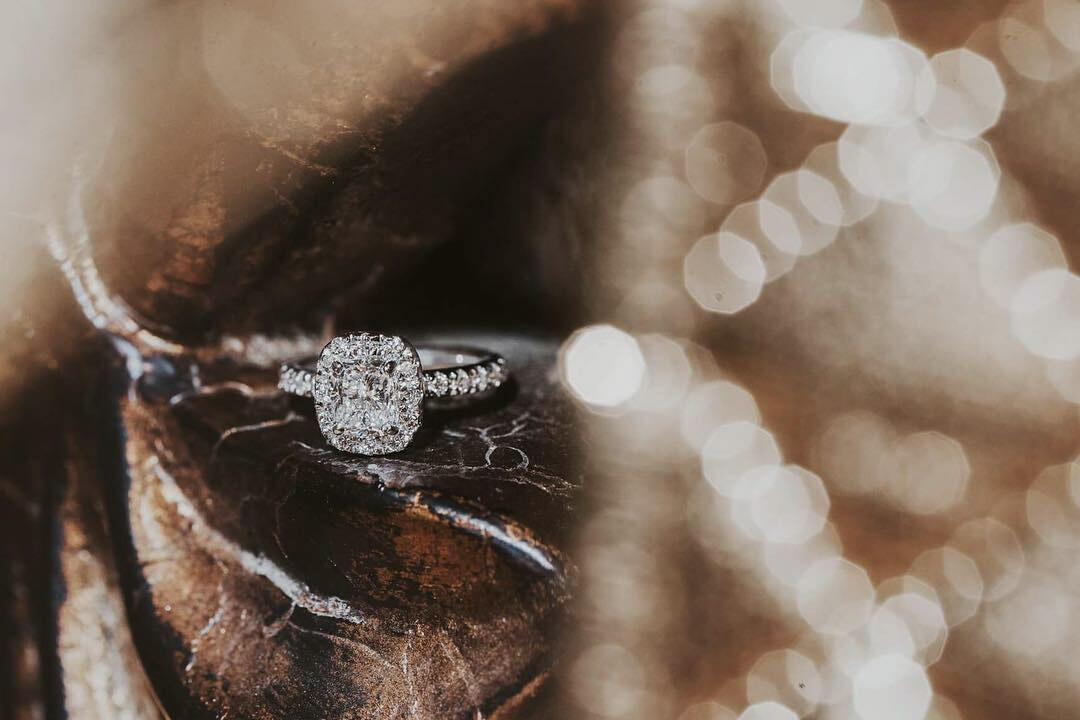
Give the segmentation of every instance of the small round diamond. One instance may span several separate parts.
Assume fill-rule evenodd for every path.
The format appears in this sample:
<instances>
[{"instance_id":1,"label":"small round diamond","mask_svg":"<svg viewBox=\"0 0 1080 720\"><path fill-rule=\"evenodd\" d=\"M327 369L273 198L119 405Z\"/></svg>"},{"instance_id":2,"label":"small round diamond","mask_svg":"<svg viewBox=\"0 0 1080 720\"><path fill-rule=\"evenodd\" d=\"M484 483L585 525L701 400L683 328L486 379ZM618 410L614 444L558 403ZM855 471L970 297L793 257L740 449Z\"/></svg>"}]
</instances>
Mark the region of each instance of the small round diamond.
<instances>
[{"instance_id":1,"label":"small round diamond","mask_svg":"<svg viewBox=\"0 0 1080 720\"><path fill-rule=\"evenodd\" d=\"M453 395L459 395L468 392L469 388L469 374L463 369L459 369L451 373L450 384L450 393Z\"/></svg>"},{"instance_id":2,"label":"small round diamond","mask_svg":"<svg viewBox=\"0 0 1080 720\"><path fill-rule=\"evenodd\" d=\"M441 372L436 372L428 377L428 392L434 396L443 396L448 393L450 386L450 381L446 374Z\"/></svg>"}]
</instances>

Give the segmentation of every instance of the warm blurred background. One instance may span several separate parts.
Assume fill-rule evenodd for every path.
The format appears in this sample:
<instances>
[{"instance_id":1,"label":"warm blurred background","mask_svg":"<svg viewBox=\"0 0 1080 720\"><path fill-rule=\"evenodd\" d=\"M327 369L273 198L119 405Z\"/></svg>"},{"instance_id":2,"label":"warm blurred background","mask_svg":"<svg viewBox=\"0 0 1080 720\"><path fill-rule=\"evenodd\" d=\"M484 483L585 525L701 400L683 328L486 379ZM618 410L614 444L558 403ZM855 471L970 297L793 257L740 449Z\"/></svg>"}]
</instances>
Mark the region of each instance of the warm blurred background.
<instances>
[{"instance_id":1,"label":"warm blurred background","mask_svg":"<svg viewBox=\"0 0 1080 720\"><path fill-rule=\"evenodd\" d=\"M77 7L48 2L2 8L4 125L1 141L0 385L9 432L54 426L55 413L22 427L42 385L70 377L101 330L126 358L282 355L305 345L332 317L336 326L474 327L555 338L549 376L574 399L579 423L570 431L584 480L560 519L575 577L568 618L550 630L554 671L534 707L485 705L509 716L703 720L919 720L1080 718L1080 277L1072 271L1080 261L1080 0L732 0L395 2L217 3L110 0ZM64 668L105 662L138 676L119 606L103 641L74 631L41 681L38 647L65 622L39 618L28 628L39 554L6 553L10 717L152 717L170 709L146 700L139 682L80 681ZM50 538L65 500L23 472L41 457L13 459L0 487L11 524ZM96 662L79 643L120 643L124 658ZM355 717L409 717L409 705L375 711L357 700ZM274 714L239 702L239 717ZM23 442L11 434L3 442L15 458ZM52 402L70 408L77 387ZM107 568L86 587L109 585Z\"/></svg>"}]
</instances>

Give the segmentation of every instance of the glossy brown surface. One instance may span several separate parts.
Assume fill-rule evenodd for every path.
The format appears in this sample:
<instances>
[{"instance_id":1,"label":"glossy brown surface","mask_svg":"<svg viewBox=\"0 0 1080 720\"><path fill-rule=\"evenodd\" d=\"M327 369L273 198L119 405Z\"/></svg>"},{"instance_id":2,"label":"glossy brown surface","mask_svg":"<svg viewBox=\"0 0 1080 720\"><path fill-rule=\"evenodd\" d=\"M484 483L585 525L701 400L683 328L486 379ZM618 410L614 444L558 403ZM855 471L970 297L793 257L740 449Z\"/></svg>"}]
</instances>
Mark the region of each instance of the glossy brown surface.
<instances>
[{"instance_id":1,"label":"glossy brown surface","mask_svg":"<svg viewBox=\"0 0 1080 720\"><path fill-rule=\"evenodd\" d=\"M556 639L577 571L565 548L581 483L572 409L551 381L552 345L539 340L487 335L468 340L501 347L518 379L477 405L428 409L424 429L405 452L389 458L348 456L326 446L304 401L276 391L274 373L227 360L198 363L185 358L145 358L145 373L129 382L118 365L109 373L88 373L98 390L61 419L62 432L14 486L7 484L6 541L31 538L23 552L4 556L16 603L6 606L19 662L8 676L15 717L33 707L50 707L51 693L99 717L152 717L158 704L168 717L470 717L504 712L525 713L557 657ZM57 417L38 399L23 408L21 433L44 440ZM58 387L58 402L73 388Z\"/></svg>"},{"instance_id":2,"label":"glossy brown surface","mask_svg":"<svg viewBox=\"0 0 1080 720\"><path fill-rule=\"evenodd\" d=\"M173 375L181 366L158 362L122 404L128 485L113 501L121 555L137 647L164 706L173 717L217 716L225 710L242 717L463 717L520 702L545 675L552 659L554 631L574 570L566 561L563 537L578 486L570 411L544 376L553 359L550 344L501 337L509 362L520 368L519 381L479 406L445 412L429 411L425 429L405 452L391 457L356 457L328 448L303 404L273 390L272 376L226 365L200 369L200 387Z\"/></svg>"}]
</instances>

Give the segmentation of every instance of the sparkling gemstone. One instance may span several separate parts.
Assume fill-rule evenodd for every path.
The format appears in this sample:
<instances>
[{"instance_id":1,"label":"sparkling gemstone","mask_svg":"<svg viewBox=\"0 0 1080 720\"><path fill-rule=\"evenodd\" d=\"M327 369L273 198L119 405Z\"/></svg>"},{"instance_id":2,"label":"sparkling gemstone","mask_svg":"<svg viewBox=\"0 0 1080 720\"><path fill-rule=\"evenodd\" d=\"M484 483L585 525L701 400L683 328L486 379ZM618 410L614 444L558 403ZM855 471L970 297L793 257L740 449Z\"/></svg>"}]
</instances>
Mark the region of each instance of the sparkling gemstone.
<instances>
[{"instance_id":1,"label":"sparkling gemstone","mask_svg":"<svg viewBox=\"0 0 1080 720\"><path fill-rule=\"evenodd\" d=\"M331 445L339 449L362 454L382 454L399 451L407 445L420 425L422 395L419 359L411 345L396 337L361 334L335 338L323 351L318 361L313 390L317 418L321 429Z\"/></svg>"},{"instance_id":2,"label":"sparkling gemstone","mask_svg":"<svg viewBox=\"0 0 1080 720\"><path fill-rule=\"evenodd\" d=\"M501 363L497 362L492 362L487 365L488 380L491 386L495 387L499 387L506 378L505 369Z\"/></svg>"},{"instance_id":3,"label":"sparkling gemstone","mask_svg":"<svg viewBox=\"0 0 1080 720\"><path fill-rule=\"evenodd\" d=\"M449 379L445 373L441 372L434 372L429 378L429 392L436 397L445 395L449 392L450 383Z\"/></svg>"},{"instance_id":4,"label":"sparkling gemstone","mask_svg":"<svg viewBox=\"0 0 1080 720\"><path fill-rule=\"evenodd\" d=\"M450 393L453 395L459 395L468 392L469 388L469 374L463 369L459 369L450 373Z\"/></svg>"},{"instance_id":5,"label":"sparkling gemstone","mask_svg":"<svg viewBox=\"0 0 1080 720\"><path fill-rule=\"evenodd\" d=\"M488 371L485 367L480 366L471 371L471 384L474 391L478 392L482 392L488 389L489 383Z\"/></svg>"}]
</instances>

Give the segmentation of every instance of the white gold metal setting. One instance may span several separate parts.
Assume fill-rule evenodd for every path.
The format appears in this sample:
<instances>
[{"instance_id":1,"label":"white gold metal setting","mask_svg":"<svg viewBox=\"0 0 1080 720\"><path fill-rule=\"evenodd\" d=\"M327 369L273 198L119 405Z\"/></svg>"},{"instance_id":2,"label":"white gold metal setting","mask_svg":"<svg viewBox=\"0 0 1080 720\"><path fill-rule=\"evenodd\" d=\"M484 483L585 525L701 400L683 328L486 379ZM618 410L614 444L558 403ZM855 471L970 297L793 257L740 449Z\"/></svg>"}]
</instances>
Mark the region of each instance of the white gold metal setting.
<instances>
[{"instance_id":1,"label":"white gold metal setting","mask_svg":"<svg viewBox=\"0 0 1080 720\"><path fill-rule=\"evenodd\" d=\"M501 386L509 377L504 359L494 353L470 348L448 347L415 347L401 337L361 333L336 337L325 346L314 364L297 363L281 365L278 387L288 393L313 398L320 430L331 446L347 452L366 455L381 455L402 451L421 427L424 398L443 398L482 394Z\"/></svg>"}]
</instances>

